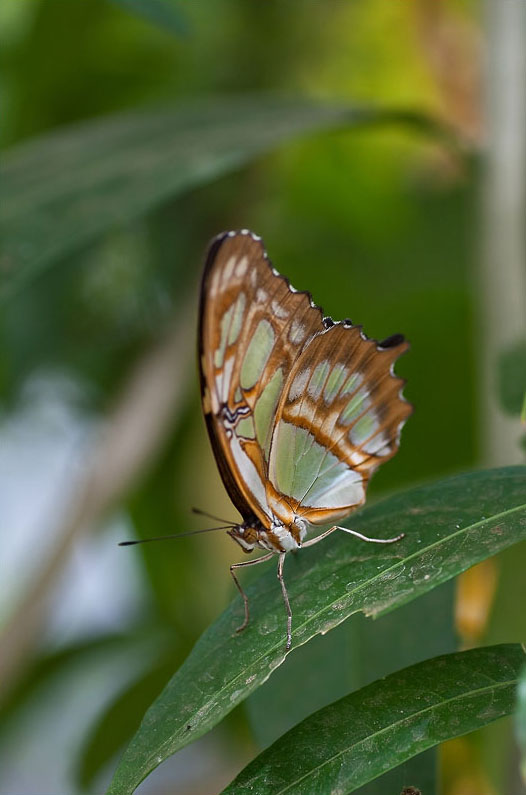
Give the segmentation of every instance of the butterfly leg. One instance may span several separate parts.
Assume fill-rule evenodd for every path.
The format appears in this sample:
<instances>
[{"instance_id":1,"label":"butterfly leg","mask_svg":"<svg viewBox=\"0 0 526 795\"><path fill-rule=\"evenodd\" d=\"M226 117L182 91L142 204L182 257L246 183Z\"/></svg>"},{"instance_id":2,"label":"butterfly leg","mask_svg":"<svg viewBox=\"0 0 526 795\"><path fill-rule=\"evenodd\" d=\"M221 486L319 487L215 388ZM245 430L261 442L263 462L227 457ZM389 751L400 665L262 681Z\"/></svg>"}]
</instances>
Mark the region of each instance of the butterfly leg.
<instances>
[{"instance_id":1,"label":"butterfly leg","mask_svg":"<svg viewBox=\"0 0 526 795\"><path fill-rule=\"evenodd\" d=\"M364 541L373 543L388 544L396 542L404 538L405 534L402 533L395 537L387 539L379 539L366 536L354 530L340 526L333 526L316 537L302 544L302 548L314 545L329 535L336 530L341 530L354 536Z\"/></svg>"},{"instance_id":2,"label":"butterfly leg","mask_svg":"<svg viewBox=\"0 0 526 795\"><path fill-rule=\"evenodd\" d=\"M230 572L237 588L243 600L245 615L243 623L236 629L236 632L240 632L245 629L249 622L249 610L248 599L240 584L240 583L235 573L235 569L253 565L269 560L274 556L275 552L271 552L257 559L235 563L230 566Z\"/></svg>"},{"instance_id":3,"label":"butterfly leg","mask_svg":"<svg viewBox=\"0 0 526 795\"><path fill-rule=\"evenodd\" d=\"M277 576L281 586L283 598L285 605L287 616L287 631L286 652L290 649L292 641L291 630L292 632L292 613L288 596L283 576L283 572L285 557L286 553L282 552L279 555Z\"/></svg>"}]
</instances>

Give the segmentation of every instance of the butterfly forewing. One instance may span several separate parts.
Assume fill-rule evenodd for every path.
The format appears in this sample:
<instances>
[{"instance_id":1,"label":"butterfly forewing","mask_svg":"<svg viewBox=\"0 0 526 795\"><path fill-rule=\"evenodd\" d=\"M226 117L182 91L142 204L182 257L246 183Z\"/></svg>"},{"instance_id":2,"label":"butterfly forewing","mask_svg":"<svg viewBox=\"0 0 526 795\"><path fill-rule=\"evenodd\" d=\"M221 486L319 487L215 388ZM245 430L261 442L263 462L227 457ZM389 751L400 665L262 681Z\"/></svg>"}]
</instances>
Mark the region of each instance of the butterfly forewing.
<instances>
[{"instance_id":1,"label":"butterfly forewing","mask_svg":"<svg viewBox=\"0 0 526 795\"><path fill-rule=\"evenodd\" d=\"M249 233L228 233L217 239L211 246L203 277L200 313L200 361L203 404L208 428L221 475L233 502L244 517L255 514L265 525L269 524L271 515L267 497L268 457L277 408L291 371L300 353L323 327L321 311L312 305L308 294L294 291L285 279L277 274L269 263L260 240Z\"/></svg>"},{"instance_id":2,"label":"butterfly forewing","mask_svg":"<svg viewBox=\"0 0 526 795\"><path fill-rule=\"evenodd\" d=\"M283 512L282 499L297 514L313 524L325 524L339 521L363 502L369 477L380 464L395 454L399 444L400 429L412 409L400 394L403 381L392 374L393 361L408 348L402 337L393 346L383 348L374 341L365 338L359 327L348 324L338 323L314 336L300 354L291 371L276 412L271 445L269 468L269 502L276 512Z\"/></svg>"}]
</instances>

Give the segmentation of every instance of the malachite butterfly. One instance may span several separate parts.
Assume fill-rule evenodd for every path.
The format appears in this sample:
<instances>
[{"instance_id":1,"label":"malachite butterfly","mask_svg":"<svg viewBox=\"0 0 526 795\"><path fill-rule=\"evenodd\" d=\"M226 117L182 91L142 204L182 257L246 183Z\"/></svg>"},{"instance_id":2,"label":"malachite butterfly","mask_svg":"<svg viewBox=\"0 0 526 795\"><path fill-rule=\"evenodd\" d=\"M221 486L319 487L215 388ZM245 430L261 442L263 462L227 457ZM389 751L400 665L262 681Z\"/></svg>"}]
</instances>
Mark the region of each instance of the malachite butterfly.
<instances>
[{"instance_id":1,"label":"malachite butterfly","mask_svg":"<svg viewBox=\"0 0 526 795\"><path fill-rule=\"evenodd\" d=\"M292 614L283 576L285 553L312 545L339 528L369 542L390 543L399 539L371 539L337 524L364 503L368 481L375 470L398 451L401 428L413 409L400 393L405 382L393 374L394 361L409 348L402 335L396 334L379 343L366 337L350 320L335 323L316 306L307 292L298 291L272 267L260 238L247 230L220 234L210 245L202 279L198 338L202 405L213 450L224 485L243 520L227 532L248 554L259 547L267 553L261 557L232 565L230 570L245 605L244 629L249 619L248 601L235 573L237 569L277 557L279 578L287 613L287 650L291 645ZM310 528L330 524L330 528L310 540L305 540Z\"/></svg>"}]
</instances>

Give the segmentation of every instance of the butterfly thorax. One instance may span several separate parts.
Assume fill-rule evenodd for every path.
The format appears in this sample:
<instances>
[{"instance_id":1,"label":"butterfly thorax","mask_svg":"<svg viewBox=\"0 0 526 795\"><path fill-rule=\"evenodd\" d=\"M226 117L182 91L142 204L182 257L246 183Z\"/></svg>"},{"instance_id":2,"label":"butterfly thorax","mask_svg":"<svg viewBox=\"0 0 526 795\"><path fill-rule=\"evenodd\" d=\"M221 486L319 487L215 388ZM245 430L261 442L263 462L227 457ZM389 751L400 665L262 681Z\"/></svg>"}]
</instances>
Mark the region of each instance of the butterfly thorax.
<instances>
[{"instance_id":1,"label":"butterfly thorax","mask_svg":"<svg viewBox=\"0 0 526 795\"><path fill-rule=\"evenodd\" d=\"M253 516L241 524L226 532L240 545L245 552L249 553L258 548L278 553L291 551L299 548L307 532L308 523L299 517L289 524L285 524L276 517L266 527L257 517Z\"/></svg>"}]
</instances>

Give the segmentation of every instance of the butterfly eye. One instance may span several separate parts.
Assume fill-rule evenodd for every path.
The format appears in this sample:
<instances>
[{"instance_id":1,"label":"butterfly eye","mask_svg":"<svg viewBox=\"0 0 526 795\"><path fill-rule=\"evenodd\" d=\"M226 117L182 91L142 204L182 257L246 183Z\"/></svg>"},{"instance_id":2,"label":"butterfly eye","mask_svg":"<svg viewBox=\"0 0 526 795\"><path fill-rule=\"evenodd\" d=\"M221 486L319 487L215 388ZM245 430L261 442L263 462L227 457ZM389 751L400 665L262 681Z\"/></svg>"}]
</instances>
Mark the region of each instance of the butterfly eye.
<instances>
[{"instance_id":1,"label":"butterfly eye","mask_svg":"<svg viewBox=\"0 0 526 795\"><path fill-rule=\"evenodd\" d=\"M256 529L252 527L246 527L243 532L244 540L250 543L256 543L258 537L258 533Z\"/></svg>"}]
</instances>

